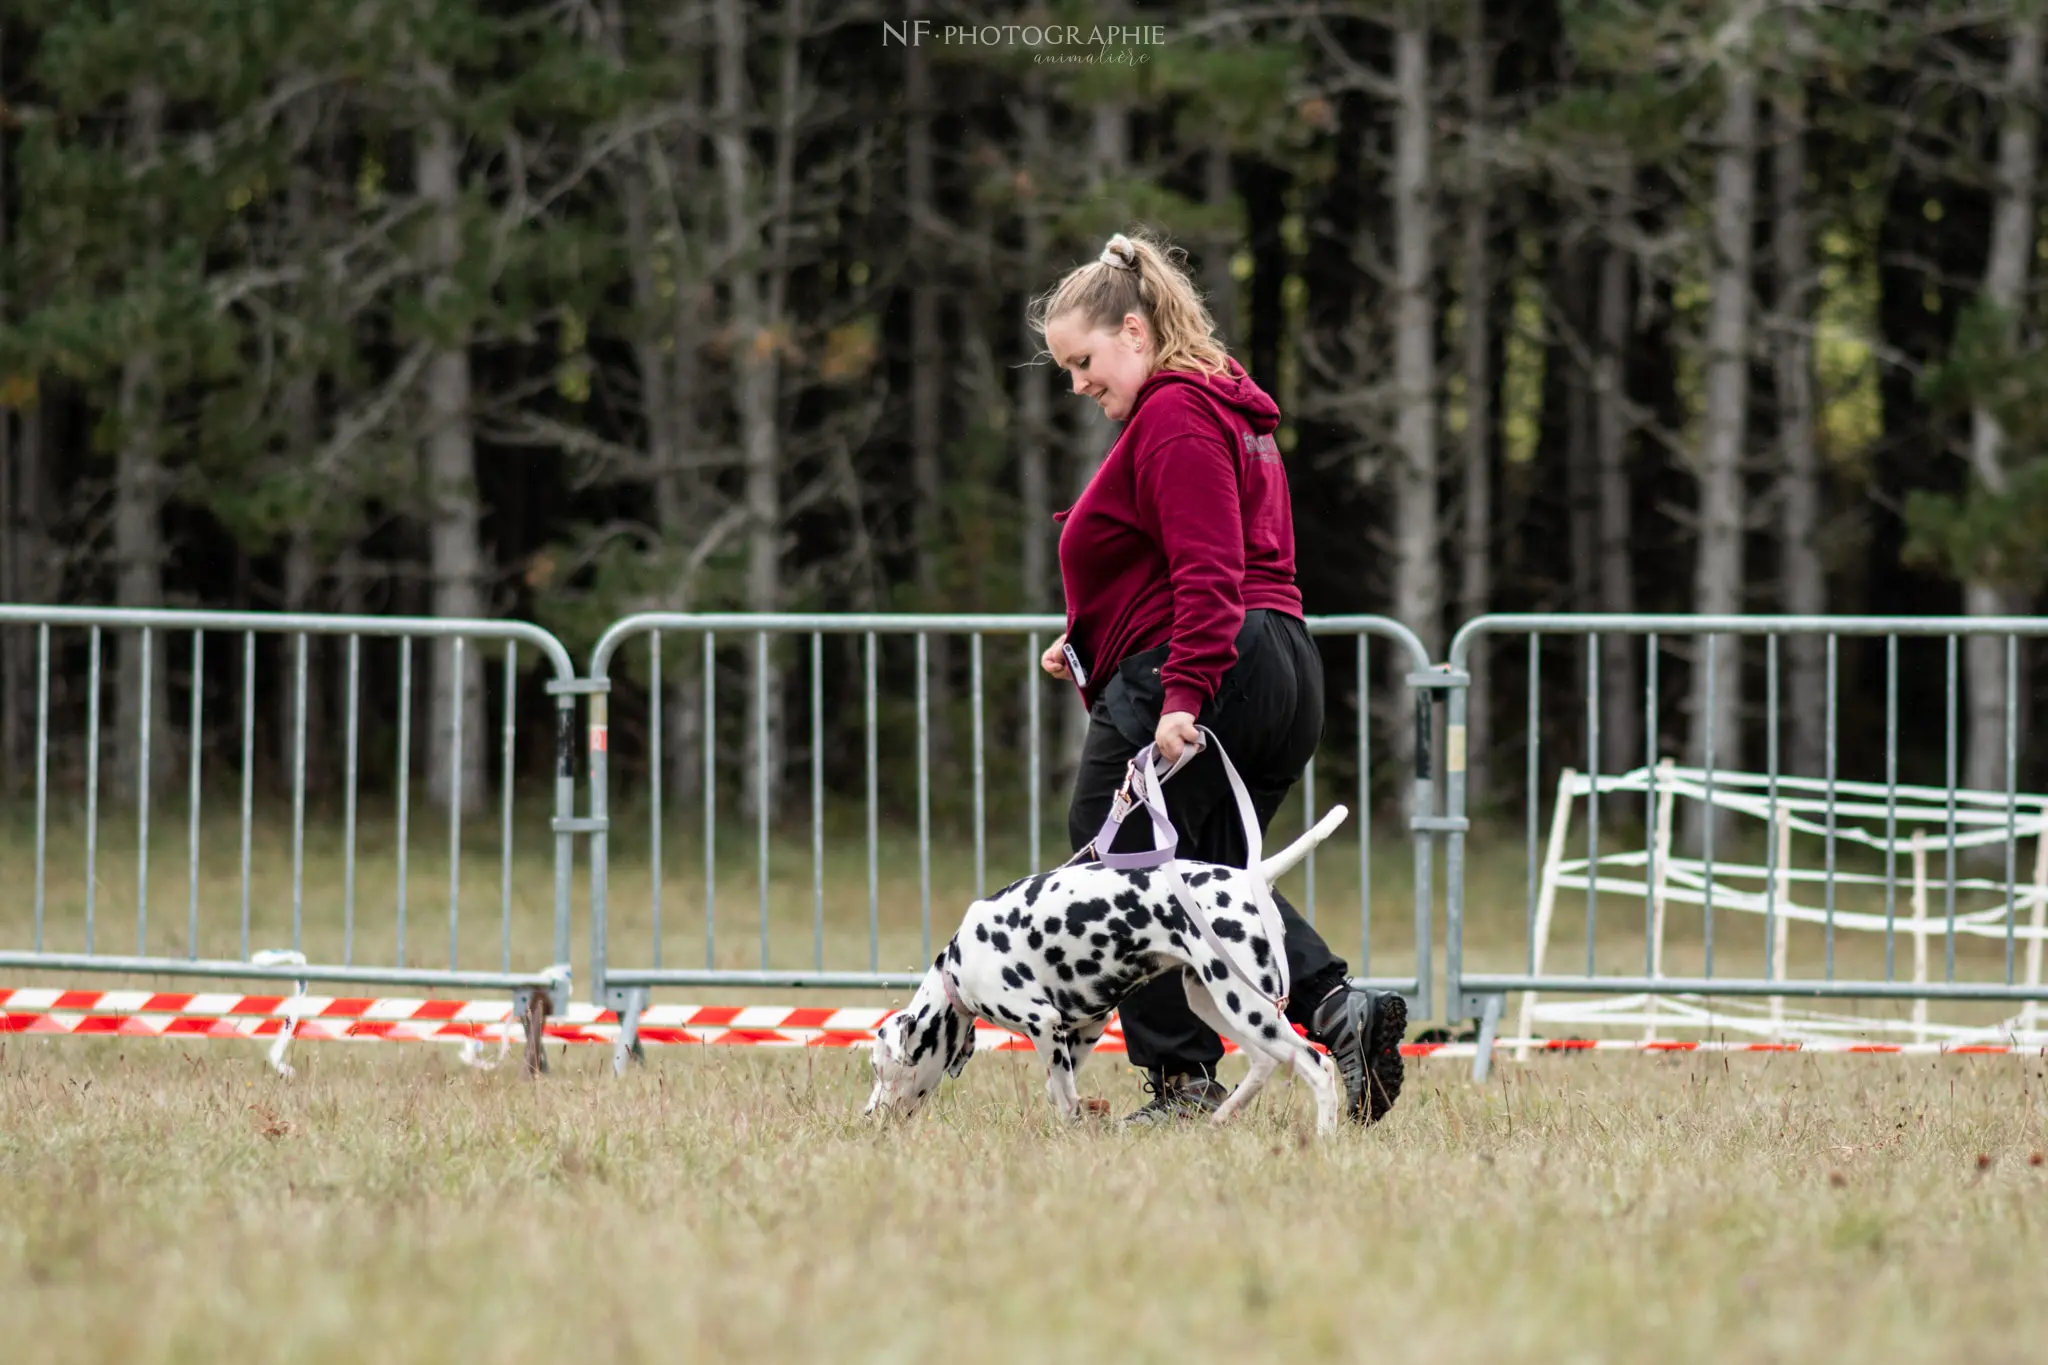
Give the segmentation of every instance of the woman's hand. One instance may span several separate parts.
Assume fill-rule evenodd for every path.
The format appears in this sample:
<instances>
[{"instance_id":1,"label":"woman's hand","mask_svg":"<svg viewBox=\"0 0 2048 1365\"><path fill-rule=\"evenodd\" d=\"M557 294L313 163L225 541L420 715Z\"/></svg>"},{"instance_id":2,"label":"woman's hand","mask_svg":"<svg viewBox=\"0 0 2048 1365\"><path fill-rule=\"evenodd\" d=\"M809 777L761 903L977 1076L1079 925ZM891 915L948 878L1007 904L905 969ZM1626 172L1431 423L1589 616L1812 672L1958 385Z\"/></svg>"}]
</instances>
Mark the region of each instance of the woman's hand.
<instances>
[{"instance_id":1,"label":"woman's hand","mask_svg":"<svg viewBox=\"0 0 2048 1365\"><path fill-rule=\"evenodd\" d=\"M1180 710L1162 714L1155 733L1155 742L1158 754L1169 763L1178 762L1186 745L1193 745L1199 747L1203 742L1196 727L1194 715Z\"/></svg>"},{"instance_id":2,"label":"woman's hand","mask_svg":"<svg viewBox=\"0 0 2048 1365\"><path fill-rule=\"evenodd\" d=\"M1062 680L1071 680L1071 675L1064 658L1064 648L1067 638L1066 634L1062 633L1041 656L1041 668L1052 677Z\"/></svg>"}]
</instances>

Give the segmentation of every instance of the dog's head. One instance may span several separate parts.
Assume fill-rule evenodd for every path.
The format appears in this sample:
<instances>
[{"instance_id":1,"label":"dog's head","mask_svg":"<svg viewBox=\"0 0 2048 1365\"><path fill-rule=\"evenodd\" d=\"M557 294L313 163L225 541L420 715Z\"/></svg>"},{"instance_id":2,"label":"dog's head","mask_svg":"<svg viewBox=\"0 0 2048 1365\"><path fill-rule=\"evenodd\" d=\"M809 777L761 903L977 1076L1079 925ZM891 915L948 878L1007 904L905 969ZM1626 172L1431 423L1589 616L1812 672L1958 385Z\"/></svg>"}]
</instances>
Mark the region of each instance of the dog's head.
<instances>
[{"instance_id":1,"label":"dog's head","mask_svg":"<svg viewBox=\"0 0 2048 1365\"><path fill-rule=\"evenodd\" d=\"M915 1113L946 1076L957 1077L975 1052L973 1017L955 1008L946 997L935 965L908 1006L878 1027L870 1054L874 1083L864 1114L886 1113L904 1117Z\"/></svg>"}]
</instances>

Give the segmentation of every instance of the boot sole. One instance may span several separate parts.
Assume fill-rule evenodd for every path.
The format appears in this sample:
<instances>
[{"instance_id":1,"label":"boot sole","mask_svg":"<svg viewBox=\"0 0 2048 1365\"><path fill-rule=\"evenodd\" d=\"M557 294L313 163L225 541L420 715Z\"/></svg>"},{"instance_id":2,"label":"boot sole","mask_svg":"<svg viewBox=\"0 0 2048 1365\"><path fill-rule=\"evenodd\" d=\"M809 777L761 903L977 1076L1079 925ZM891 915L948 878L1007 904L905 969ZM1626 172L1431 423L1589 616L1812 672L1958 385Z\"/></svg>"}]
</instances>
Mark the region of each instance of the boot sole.
<instances>
[{"instance_id":1,"label":"boot sole","mask_svg":"<svg viewBox=\"0 0 2048 1365\"><path fill-rule=\"evenodd\" d=\"M1407 1002L1399 993L1388 993L1375 1000L1366 1048L1367 1052L1364 1125L1369 1126L1384 1117L1397 1100L1405 1079L1405 1064L1400 1050L1407 1028Z\"/></svg>"}]
</instances>

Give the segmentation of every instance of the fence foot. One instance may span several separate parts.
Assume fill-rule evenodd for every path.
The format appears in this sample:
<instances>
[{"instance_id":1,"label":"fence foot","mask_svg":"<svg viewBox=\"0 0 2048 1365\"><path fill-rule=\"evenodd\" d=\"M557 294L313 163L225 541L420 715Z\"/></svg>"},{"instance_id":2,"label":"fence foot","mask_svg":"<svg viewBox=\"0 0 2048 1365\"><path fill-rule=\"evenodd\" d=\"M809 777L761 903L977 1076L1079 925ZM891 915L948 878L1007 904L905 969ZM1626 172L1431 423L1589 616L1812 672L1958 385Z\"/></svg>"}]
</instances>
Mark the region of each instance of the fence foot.
<instances>
[{"instance_id":1,"label":"fence foot","mask_svg":"<svg viewBox=\"0 0 2048 1365\"><path fill-rule=\"evenodd\" d=\"M1473 1060L1472 1079L1475 1083L1483 1083L1487 1080L1498 1026L1504 1010L1504 996L1495 994L1485 996L1479 1023Z\"/></svg>"},{"instance_id":2,"label":"fence foot","mask_svg":"<svg viewBox=\"0 0 2048 1365\"><path fill-rule=\"evenodd\" d=\"M638 1033L640 1018L648 1003L648 991L644 988L627 988L608 991L608 1005L619 1016L620 1030L614 1047L613 1068L615 1076L624 1076L630 1063L645 1061L644 1048Z\"/></svg>"}]
</instances>

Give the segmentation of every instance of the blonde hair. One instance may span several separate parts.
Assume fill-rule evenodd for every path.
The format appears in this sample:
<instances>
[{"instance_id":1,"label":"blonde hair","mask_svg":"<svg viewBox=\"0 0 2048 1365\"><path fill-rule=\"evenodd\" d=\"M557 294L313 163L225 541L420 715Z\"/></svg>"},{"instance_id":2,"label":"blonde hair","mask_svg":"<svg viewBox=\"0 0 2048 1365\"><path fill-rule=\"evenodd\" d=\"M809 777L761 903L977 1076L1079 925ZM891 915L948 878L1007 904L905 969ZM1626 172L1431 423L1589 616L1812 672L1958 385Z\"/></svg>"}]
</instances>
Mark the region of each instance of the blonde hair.
<instances>
[{"instance_id":1,"label":"blonde hair","mask_svg":"<svg viewBox=\"0 0 2048 1365\"><path fill-rule=\"evenodd\" d=\"M1147 320L1156 348L1154 369L1192 370L1212 375L1228 373L1227 350L1215 335L1214 320L1181 264L1186 252L1157 242L1141 232L1113 235L1097 260L1072 269L1050 292L1033 302L1030 323L1042 339L1049 323L1071 313L1081 316L1089 330L1118 330L1126 314L1135 313Z\"/></svg>"}]
</instances>

